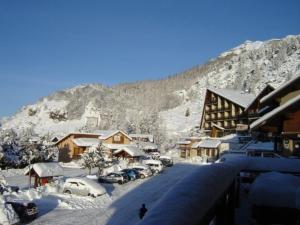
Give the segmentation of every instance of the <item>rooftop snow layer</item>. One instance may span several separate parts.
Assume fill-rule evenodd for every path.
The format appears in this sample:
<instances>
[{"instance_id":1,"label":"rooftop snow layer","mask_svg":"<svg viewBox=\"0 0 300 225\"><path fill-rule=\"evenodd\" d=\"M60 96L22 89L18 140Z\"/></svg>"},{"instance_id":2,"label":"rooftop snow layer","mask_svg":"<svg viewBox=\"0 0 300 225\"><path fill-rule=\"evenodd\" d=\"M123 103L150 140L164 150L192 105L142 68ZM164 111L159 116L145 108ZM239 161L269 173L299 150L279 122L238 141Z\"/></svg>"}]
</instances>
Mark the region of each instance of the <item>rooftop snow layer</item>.
<instances>
[{"instance_id":1,"label":"rooftop snow layer","mask_svg":"<svg viewBox=\"0 0 300 225\"><path fill-rule=\"evenodd\" d=\"M207 139L200 142L197 142L192 145L192 148L217 148L221 143L221 141L219 140Z\"/></svg>"},{"instance_id":2,"label":"rooftop snow layer","mask_svg":"<svg viewBox=\"0 0 300 225\"><path fill-rule=\"evenodd\" d=\"M131 140L132 140L132 138L124 132L120 130L99 130L92 132L101 136L99 137L101 140L105 140L114 135L120 132L121 133L126 136Z\"/></svg>"},{"instance_id":3,"label":"rooftop snow layer","mask_svg":"<svg viewBox=\"0 0 300 225\"><path fill-rule=\"evenodd\" d=\"M116 154L122 151L124 151L130 155L130 156L134 157L139 156L143 156L144 154L140 149L135 146L127 146L125 147L124 147L115 151L114 154Z\"/></svg>"},{"instance_id":4,"label":"rooftop snow layer","mask_svg":"<svg viewBox=\"0 0 300 225\"><path fill-rule=\"evenodd\" d=\"M79 147L89 147L94 145L98 145L100 144L100 140L97 138L74 138L76 139L72 139L73 143L77 145Z\"/></svg>"},{"instance_id":5,"label":"rooftop snow layer","mask_svg":"<svg viewBox=\"0 0 300 225\"><path fill-rule=\"evenodd\" d=\"M211 87L207 89L231 101L245 108L255 99L255 96L252 94L247 93L243 92L240 90L225 89L221 89L211 88Z\"/></svg>"},{"instance_id":6,"label":"rooftop snow layer","mask_svg":"<svg viewBox=\"0 0 300 225\"><path fill-rule=\"evenodd\" d=\"M54 162L50 162L46 163L36 163L30 166L31 170L32 169L37 173L39 177L44 177L59 176L63 175L63 170L61 166L58 163ZM27 167L26 168L24 173L26 176L29 172L29 166Z\"/></svg>"}]
</instances>

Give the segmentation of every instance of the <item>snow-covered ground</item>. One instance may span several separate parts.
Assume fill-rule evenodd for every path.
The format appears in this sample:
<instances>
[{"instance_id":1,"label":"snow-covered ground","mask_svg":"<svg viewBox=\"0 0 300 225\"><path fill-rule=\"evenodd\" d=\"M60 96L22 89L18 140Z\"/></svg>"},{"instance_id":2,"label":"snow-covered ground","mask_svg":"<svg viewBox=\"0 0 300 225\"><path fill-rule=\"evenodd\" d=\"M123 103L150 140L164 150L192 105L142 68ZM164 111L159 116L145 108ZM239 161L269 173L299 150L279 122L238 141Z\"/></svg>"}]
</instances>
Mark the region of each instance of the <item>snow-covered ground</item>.
<instances>
[{"instance_id":1,"label":"snow-covered ground","mask_svg":"<svg viewBox=\"0 0 300 225\"><path fill-rule=\"evenodd\" d=\"M37 204L39 211L39 217L30 224L82 224L104 224L115 225L125 224L127 225L134 224L139 221L138 210L144 202L149 211L159 199L180 180L186 175L192 172L201 165L197 162L178 162L173 167L165 168L161 174L145 179L141 179L127 183L123 185L113 184L103 184L108 194L97 198L83 197L72 195L67 195L52 191L55 189L48 189L48 191L26 190L28 186L28 178L22 174L19 170L6 172L6 179L9 185L18 185L23 189L17 196L25 199L32 200ZM64 167L64 175L69 177L86 175L87 171L79 168L68 168Z\"/></svg>"}]
</instances>

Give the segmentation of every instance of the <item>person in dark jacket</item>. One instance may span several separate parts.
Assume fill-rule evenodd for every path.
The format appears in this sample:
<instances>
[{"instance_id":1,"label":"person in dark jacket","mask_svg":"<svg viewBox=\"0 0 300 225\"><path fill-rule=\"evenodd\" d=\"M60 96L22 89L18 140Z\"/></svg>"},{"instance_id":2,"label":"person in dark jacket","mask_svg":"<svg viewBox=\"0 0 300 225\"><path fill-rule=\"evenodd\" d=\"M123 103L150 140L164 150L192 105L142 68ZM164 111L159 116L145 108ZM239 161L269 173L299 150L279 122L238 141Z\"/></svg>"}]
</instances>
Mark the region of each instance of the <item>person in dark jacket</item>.
<instances>
[{"instance_id":1,"label":"person in dark jacket","mask_svg":"<svg viewBox=\"0 0 300 225\"><path fill-rule=\"evenodd\" d=\"M139 211L139 215L140 219L142 219L147 211L148 211L146 207L145 208L145 204L142 204L142 206Z\"/></svg>"}]
</instances>

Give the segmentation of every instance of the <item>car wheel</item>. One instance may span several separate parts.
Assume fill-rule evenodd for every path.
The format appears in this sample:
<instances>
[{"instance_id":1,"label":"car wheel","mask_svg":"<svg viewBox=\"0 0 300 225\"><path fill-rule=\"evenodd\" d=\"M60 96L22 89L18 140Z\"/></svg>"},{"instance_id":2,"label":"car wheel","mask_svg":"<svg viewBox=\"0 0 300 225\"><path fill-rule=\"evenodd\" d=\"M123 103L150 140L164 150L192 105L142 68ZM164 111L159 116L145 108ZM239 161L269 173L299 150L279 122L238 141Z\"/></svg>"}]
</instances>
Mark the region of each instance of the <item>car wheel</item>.
<instances>
[{"instance_id":1,"label":"car wheel","mask_svg":"<svg viewBox=\"0 0 300 225\"><path fill-rule=\"evenodd\" d=\"M119 179L118 184L122 185L120 184L122 184L124 183L120 180Z\"/></svg>"},{"instance_id":2,"label":"car wheel","mask_svg":"<svg viewBox=\"0 0 300 225\"><path fill-rule=\"evenodd\" d=\"M140 176L141 179L144 179L145 177L144 173L143 175L142 173Z\"/></svg>"},{"instance_id":3,"label":"car wheel","mask_svg":"<svg viewBox=\"0 0 300 225\"><path fill-rule=\"evenodd\" d=\"M70 190L65 190L64 193L67 194L72 194Z\"/></svg>"}]
</instances>

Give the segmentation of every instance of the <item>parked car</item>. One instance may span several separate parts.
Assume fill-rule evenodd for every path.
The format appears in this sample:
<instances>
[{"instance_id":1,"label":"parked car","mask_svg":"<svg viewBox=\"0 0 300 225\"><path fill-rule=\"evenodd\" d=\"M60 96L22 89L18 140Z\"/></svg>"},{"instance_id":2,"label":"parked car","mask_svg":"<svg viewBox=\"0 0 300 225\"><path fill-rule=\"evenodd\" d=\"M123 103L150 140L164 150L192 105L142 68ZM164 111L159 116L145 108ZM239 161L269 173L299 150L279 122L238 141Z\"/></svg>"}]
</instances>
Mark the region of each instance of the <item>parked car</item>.
<instances>
[{"instance_id":1,"label":"parked car","mask_svg":"<svg viewBox=\"0 0 300 225\"><path fill-rule=\"evenodd\" d=\"M171 157L167 156L160 156L159 159L165 167L169 167L173 166L173 161Z\"/></svg>"},{"instance_id":2,"label":"parked car","mask_svg":"<svg viewBox=\"0 0 300 225\"><path fill-rule=\"evenodd\" d=\"M103 183L114 183L123 184L129 181L129 179L126 173L124 172L113 172L111 173L110 173L105 176L101 176L98 178L98 182Z\"/></svg>"},{"instance_id":3,"label":"parked car","mask_svg":"<svg viewBox=\"0 0 300 225\"><path fill-rule=\"evenodd\" d=\"M144 163L144 164L150 167L153 173L158 173L162 171L163 169L163 165L161 161L159 160L146 160L142 162Z\"/></svg>"},{"instance_id":4,"label":"parked car","mask_svg":"<svg viewBox=\"0 0 300 225\"><path fill-rule=\"evenodd\" d=\"M139 174L135 169L127 168L128 169L123 169L120 171L126 173L129 178L129 180L134 180L139 178Z\"/></svg>"},{"instance_id":5,"label":"parked car","mask_svg":"<svg viewBox=\"0 0 300 225\"><path fill-rule=\"evenodd\" d=\"M150 152L149 155L150 155L152 159L159 159L160 155L160 153L158 152Z\"/></svg>"},{"instance_id":6,"label":"parked car","mask_svg":"<svg viewBox=\"0 0 300 225\"><path fill-rule=\"evenodd\" d=\"M106 193L106 191L104 187L103 187L98 183L90 179L81 177L77 177L79 178L69 178L65 181L63 189L63 193L80 195L85 196L90 196L95 197L100 196Z\"/></svg>"},{"instance_id":7,"label":"parked car","mask_svg":"<svg viewBox=\"0 0 300 225\"><path fill-rule=\"evenodd\" d=\"M143 179L147 177L149 177L153 175L152 171L151 171L150 167L146 166L132 166L131 168L135 169L139 174L139 177Z\"/></svg>"},{"instance_id":8,"label":"parked car","mask_svg":"<svg viewBox=\"0 0 300 225\"><path fill-rule=\"evenodd\" d=\"M7 200L6 204L11 205L14 210L17 214L19 216L20 222L27 222L32 220L36 218L38 214L38 210L36 204L33 202L20 199L16 199L8 201Z\"/></svg>"}]
</instances>

